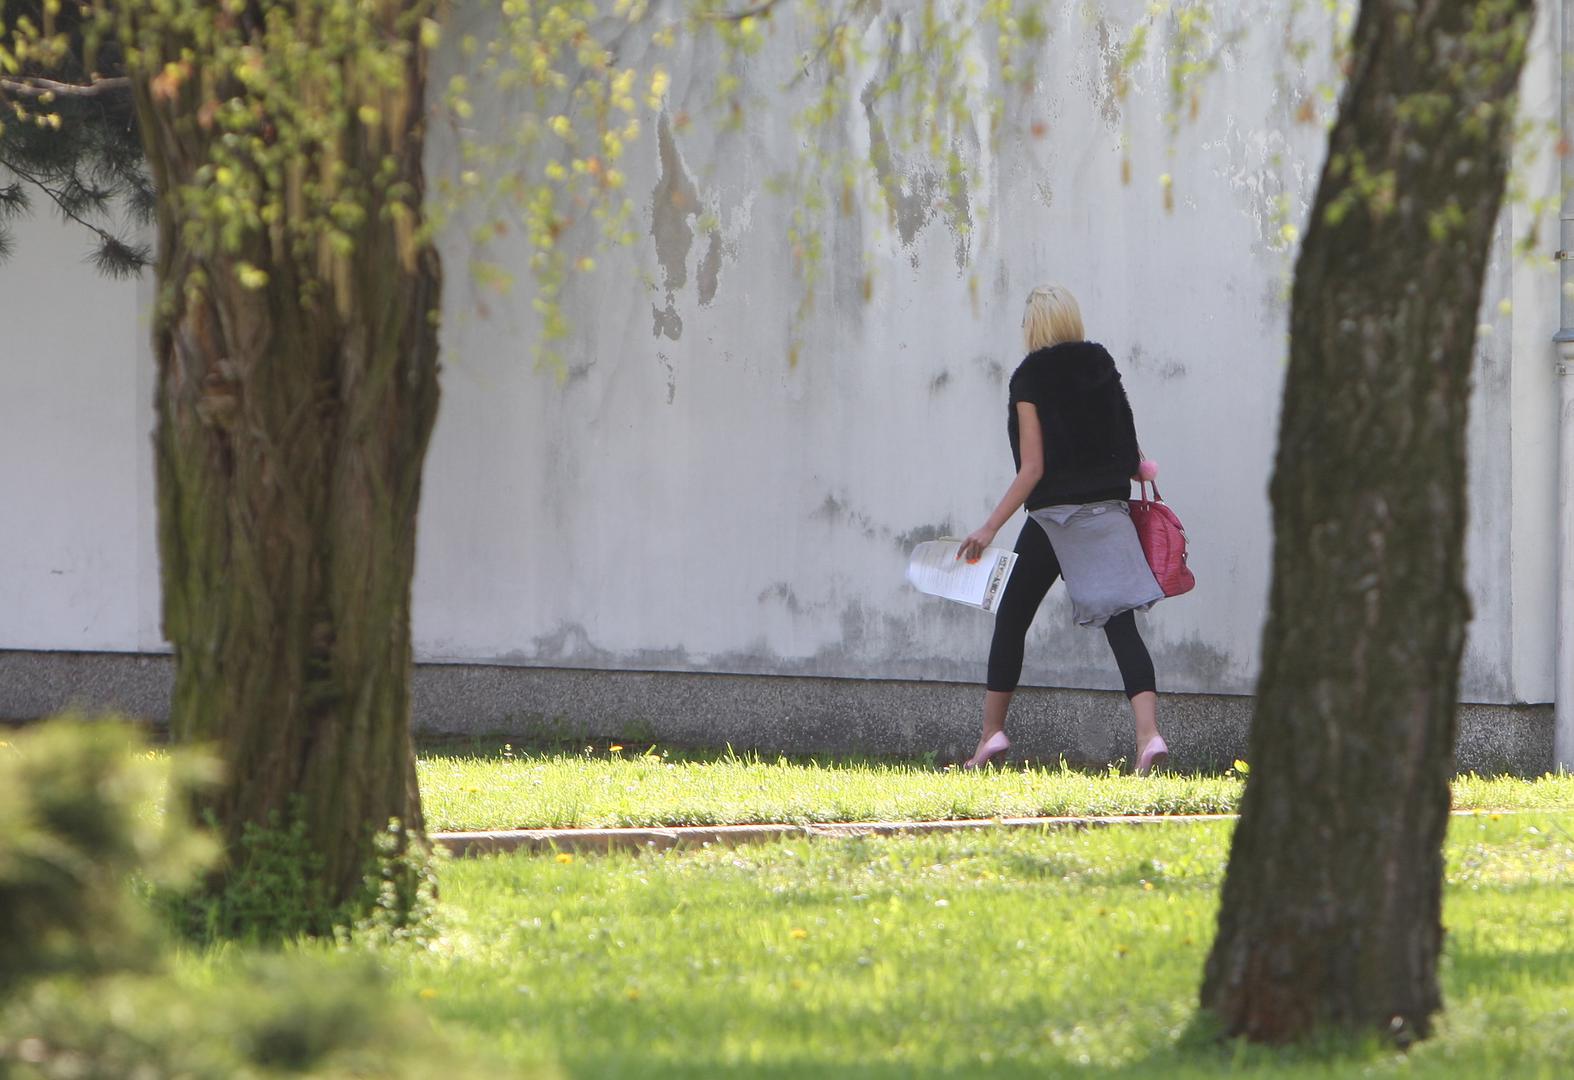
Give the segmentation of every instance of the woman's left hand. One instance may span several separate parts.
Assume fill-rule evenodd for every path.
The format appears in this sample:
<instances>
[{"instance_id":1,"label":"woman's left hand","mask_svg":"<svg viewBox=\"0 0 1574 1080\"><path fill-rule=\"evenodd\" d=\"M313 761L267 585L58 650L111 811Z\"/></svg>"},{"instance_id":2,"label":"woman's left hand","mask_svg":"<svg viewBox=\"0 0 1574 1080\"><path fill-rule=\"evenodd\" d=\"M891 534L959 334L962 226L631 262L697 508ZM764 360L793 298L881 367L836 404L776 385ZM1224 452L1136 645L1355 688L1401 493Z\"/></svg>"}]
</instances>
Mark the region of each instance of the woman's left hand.
<instances>
[{"instance_id":1,"label":"woman's left hand","mask_svg":"<svg viewBox=\"0 0 1574 1080\"><path fill-rule=\"evenodd\" d=\"M971 563L977 561L981 557L983 552L992 542L997 531L986 526L975 531L963 540L957 557Z\"/></svg>"}]
</instances>

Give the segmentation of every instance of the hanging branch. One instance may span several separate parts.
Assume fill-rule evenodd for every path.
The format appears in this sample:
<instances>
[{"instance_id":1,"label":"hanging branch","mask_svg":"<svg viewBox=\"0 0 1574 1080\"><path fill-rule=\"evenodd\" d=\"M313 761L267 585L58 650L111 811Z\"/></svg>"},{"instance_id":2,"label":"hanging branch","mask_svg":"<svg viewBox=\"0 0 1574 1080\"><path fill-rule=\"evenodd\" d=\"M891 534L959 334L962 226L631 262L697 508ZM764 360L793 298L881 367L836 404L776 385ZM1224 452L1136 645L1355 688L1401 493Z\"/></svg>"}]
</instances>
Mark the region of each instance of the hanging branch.
<instances>
[{"instance_id":1,"label":"hanging branch","mask_svg":"<svg viewBox=\"0 0 1574 1080\"><path fill-rule=\"evenodd\" d=\"M722 22L740 22L745 19L757 18L769 15L781 0L763 0L751 7L735 11L705 11L700 13L699 17L707 21Z\"/></svg>"},{"instance_id":2,"label":"hanging branch","mask_svg":"<svg viewBox=\"0 0 1574 1080\"><path fill-rule=\"evenodd\" d=\"M62 97L90 98L130 89L130 79L125 77L96 78L86 84L62 82L43 78L29 77L25 78L0 78L0 92L29 97L42 97L50 95Z\"/></svg>"},{"instance_id":3,"label":"hanging branch","mask_svg":"<svg viewBox=\"0 0 1574 1080\"><path fill-rule=\"evenodd\" d=\"M72 208L65 196L42 179L4 157L0 157L0 167L46 194L64 216L94 233L99 239L99 246L93 255L93 262L103 272L117 278L131 277L145 267L151 259L146 245L132 245L99 226L85 219Z\"/></svg>"}]
</instances>

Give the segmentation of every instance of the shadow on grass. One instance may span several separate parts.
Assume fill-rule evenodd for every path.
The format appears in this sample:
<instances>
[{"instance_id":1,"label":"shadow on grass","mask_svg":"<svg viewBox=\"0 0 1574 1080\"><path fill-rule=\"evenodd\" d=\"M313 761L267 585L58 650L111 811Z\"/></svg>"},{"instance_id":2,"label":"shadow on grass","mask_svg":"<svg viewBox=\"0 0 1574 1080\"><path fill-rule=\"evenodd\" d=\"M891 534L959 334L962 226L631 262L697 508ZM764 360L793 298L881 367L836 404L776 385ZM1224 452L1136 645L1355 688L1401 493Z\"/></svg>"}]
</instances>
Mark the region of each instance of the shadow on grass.
<instances>
[{"instance_id":1,"label":"shadow on grass","mask_svg":"<svg viewBox=\"0 0 1574 1080\"><path fill-rule=\"evenodd\" d=\"M1107 1080L1149 1080L1156 1077L1203 1078L1229 1074L1300 1075L1357 1075L1373 1063L1393 1056L1394 1045L1375 1036L1323 1035L1301 1045L1282 1047L1259 1046L1220 1037L1218 1025L1208 1013L1196 1013L1177 1036L1117 1063L1086 1062L1074 1045L1056 1052L1018 1053L989 1047L986 1028L968 1033L978 1051L971 1060L926 1064L912 1061L873 1063L834 1054L796 1053L768 1063L745 1063L697 1053L681 1062L657 1061L649 1056L620 1051L605 1054L567 1053L561 1062L567 1075L585 1079L624 1076L660 1077L664 1080L706 1080L719 1076L756 1078L760 1080L797 1080L804 1077L858 1078L862 1080L906 1080L910 1078L1007 1077L1074 1077ZM1019 1008L994 1017L993 1030L1044 1031L1045 1018Z\"/></svg>"},{"instance_id":2,"label":"shadow on grass","mask_svg":"<svg viewBox=\"0 0 1574 1080\"><path fill-rule=\"evenodd\" d=\"M1452 969L1449 979L1456 994L1502 993L1511 995L1521 990L1528 984L1549 984L1565 987L1574 986L1574 952L1483 950L1455 943L1448 951Z\"/></svg>"}]
</instances>

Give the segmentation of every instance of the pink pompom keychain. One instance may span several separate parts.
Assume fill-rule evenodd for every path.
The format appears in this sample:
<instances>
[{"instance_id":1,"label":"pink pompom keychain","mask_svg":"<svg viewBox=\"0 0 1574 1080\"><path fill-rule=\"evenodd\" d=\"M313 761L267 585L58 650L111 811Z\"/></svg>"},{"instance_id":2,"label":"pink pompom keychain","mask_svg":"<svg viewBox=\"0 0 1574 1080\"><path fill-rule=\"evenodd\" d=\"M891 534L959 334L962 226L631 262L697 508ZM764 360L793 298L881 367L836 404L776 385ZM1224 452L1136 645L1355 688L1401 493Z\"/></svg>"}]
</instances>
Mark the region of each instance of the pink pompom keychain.
<instances>
[{"instance_id":1,"label":"pink pompom keychain","mask_svg":"<svg viewBox=\"0 0 1574 1080\"><path fill-rule=\"evenodd\" d=\"M1150 482L1156 480L1158 473L1158 467L1157 462L1151 459L1143 458L1139 463L1137 478L1143 482Z\"/></svg>"}]
</instances>

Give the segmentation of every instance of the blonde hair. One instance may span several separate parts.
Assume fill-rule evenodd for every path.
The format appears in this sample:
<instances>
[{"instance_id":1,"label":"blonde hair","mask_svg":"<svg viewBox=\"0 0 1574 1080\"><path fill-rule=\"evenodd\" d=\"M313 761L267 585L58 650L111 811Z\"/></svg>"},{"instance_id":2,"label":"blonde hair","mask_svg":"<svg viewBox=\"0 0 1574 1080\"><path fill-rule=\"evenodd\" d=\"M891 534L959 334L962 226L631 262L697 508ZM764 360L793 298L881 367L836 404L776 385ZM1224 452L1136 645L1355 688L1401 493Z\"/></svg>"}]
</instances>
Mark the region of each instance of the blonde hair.
<instances>
[{"instance_id":1,"label":"blonde hair","mask_svg":"<svg viewBox=\"0 0 1574 1080\"><path fill-rule=\"evenodd\" d=\"M1079 307L1073 295L1063 286L1047 284L1034 288L1028 299L1022 324L1027 348L1030 352L1067 342L1084 340L1084 327Z\"/></svg>"}]
</instances>

